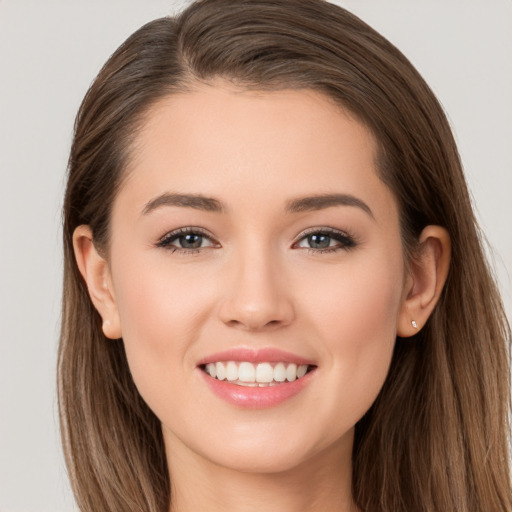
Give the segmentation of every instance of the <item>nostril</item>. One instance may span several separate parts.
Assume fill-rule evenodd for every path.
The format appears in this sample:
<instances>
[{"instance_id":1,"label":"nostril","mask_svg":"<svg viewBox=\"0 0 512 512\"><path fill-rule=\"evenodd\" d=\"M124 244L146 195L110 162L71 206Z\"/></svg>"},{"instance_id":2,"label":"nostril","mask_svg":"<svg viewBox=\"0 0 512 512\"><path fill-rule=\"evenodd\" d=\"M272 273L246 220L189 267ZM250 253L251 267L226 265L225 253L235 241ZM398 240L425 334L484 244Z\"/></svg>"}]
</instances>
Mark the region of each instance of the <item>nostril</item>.
<instances>
[{"instance_id":1,"label":"nostril","mask_svg":"<svg viewBox=\"0 0 512 512\"><path fill-rule=\"evenodd\" d=\"M257 319L248 319L244 321L236 320L229 320L228 322L224 322L230 327L237 328L244 330L251 331L266 330L279 328L284 323L279 320L273 320L266 322L262 321L262 322L257 321Z\"/></svg>"},{"instance_id":2,"label":"nostril","mask_svg":"<svg viewBox=\"0 0 512 512\"><path fill-rule=\"evenodd\" d=\"M295 317L295 311L290 297L281 290L276 290L275 279L269 280L261 279L258 285L239 281L234 292L228 295L218 303L218 318L227 326L252 331L274 329L290 324Z\"/></svg>"}]
</instances>

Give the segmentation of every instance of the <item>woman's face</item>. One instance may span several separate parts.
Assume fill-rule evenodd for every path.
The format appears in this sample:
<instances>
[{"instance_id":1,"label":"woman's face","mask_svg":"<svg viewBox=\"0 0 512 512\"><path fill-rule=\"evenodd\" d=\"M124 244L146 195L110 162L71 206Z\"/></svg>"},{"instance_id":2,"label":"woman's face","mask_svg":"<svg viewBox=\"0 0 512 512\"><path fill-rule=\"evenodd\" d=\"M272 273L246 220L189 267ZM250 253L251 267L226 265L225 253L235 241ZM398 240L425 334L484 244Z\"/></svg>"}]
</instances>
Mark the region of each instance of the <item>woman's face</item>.
<instances>
[{"instance_id":1,"label":"woman's face","mask_svg":"<svg viewBox=\"0 0 512 512\"><path fill-rule=\"evenodd\" d=\"M168 97L154 106L138 136L126 179L113 206L110 260L111 282L130 369L140 394L161 421L168 454L184 460L207 461L244 471L282 471L333 454L350 457L355 424L371 406L386 378L396 336L397 318L404 305L404 267L397 209L393 195L378 177L375 166L376 144L368 129L321 94L310 91L249 92L218 85Z\"/></svg>"}]
</instances>

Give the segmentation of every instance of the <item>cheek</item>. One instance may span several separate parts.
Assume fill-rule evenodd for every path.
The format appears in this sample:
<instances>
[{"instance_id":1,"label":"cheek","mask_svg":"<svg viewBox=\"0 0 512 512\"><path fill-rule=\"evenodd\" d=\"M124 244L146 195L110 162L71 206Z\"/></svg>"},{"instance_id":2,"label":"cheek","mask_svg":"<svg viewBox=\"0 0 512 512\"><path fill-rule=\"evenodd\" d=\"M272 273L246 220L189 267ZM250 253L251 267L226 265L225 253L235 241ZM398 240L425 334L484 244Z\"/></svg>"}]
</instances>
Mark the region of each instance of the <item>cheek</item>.
<instances>
[{"instance_id":1,"label":"cheek","mask_svg":"<svg viewBox=\"0 0 512 512\"><path fill-rule=\"evenodd\" d=\"M347 344L357 351L376 338L385 339L396 335L396 321L401 302L403 283L403 268L400 261L395 263L392 257L354 258L354 263L334 269L325 269L321 272L316 272L305 285L305 290L300 294L308 300L304 307L317 319L318 325L323 326L323 338L331 340L331 351Z\"/></svg>"},{"instance_id":2,"label":"cheek","mask_svg":"<svg viewBox=\"0 0 512 512\"><path fill-rule=\"evenodd\" d=\"M326 409L339 411L337 420L343 422L350 418L355 424L370 407L377 396L387 376L396 338L396 319L401 304L403 267L391 259L379 259L372 261L362 260L348 269L341 268L329 279L330 287L317 287L316 293L310 293L305 308L309 310L311 321L316 325L316 334L319 340L318 346L323 353L331 379L332 393L325 394L324 399L332 405Z\"/></svg>"},{"instance_id":3,"label":"cheek","mask_svg":"<svg viewBox=\"0 0 512 512\"><path fill-rule=\"evenodd\" d=\"M170 265L165 257L156 261L150 258L137 258L126 253L126 257L120 261L113 273L117 305L121 322L123 340L131 373L140 393L150 405L165 394L163 382L178 385L178 370L182 371L184 365L194 368L194 362L188 358L188 350L201 335L201 327L204 323L202 318L208 311L208 306L211 302L211 291L204 279L187 279L188 274Z\"/></svg>"}]
</instances>

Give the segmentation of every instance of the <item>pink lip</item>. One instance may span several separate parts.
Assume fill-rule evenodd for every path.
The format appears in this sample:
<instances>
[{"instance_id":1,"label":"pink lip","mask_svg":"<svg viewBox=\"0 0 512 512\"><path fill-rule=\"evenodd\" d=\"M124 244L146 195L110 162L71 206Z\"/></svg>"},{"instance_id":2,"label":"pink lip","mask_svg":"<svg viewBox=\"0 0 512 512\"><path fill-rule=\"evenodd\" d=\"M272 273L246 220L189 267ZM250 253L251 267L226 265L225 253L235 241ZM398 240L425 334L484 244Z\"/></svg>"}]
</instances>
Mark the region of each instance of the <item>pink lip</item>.
<instances>
[{"instance_id":1,"label":"pink lip","mask_svg":"<svg viewBox=\"0 0 512 512\"><path fill-rule=\"evenodd\" d=\"M260 409L272 407L277 405L296 395L307 386L313 377L315 371L308 372L304 377L291 382L285 382L274 386L264 387L251 387L241 386L225 381L221 381L213 378L204 371L198 370L211 390L219 397L232 405L244 408L255 409Z\"/></svg>"},{"instance_id":2,"label":"pink lip","mask_svg":"<svg viewBox=\"0 0 512 512\"><path fill-rule=\"evenodd\" d=\"M198 361L197 365L199 366L211 363L229 361L245 361L253 363L268 362L275 362L294 363L298 365L314 365L314 362L288 352L273 348L252 349L248 348L234 348L212 354Z\"/></svg>"},{"instance_id":3,"label":"pink lip","mask_svg":"<svg viewBox=\"0 0 512 512\"><path fill-rule=\"evenodd\" d=\"M268 362L281 362L312 366L314 362L288 352L273 348L253 349L240 347L235 349L229 349L209 355L197 362L197 368L205 382L213 393L225 401L238 407L254 409L261 409L275 406L296 395L306 387L314 377L315 369L309 372L301 378L291 382L284 382L273 386L263 387L250 387L237 385L227 381L221 381L211 377L201 367L209 363L233 361L245 361L253 363Z\"/></svg>"}]
</instances>

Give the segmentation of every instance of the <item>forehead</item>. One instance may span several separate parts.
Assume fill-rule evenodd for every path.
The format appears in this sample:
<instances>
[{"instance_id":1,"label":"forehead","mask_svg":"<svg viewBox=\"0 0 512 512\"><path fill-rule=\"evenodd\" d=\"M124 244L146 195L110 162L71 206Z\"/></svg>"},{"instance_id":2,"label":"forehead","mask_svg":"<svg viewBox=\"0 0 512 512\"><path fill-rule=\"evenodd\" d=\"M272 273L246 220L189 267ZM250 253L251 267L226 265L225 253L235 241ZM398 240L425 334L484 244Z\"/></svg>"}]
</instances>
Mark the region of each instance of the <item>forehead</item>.
<instances>
[{"instance_id":1,"label":"forehead","mask_svg":"<svg viewBox=\"0 0 512 512\"><path fill-rule=\"evenodd\" d=\"M144 115L141 128L138 132L130 160L130 169L142 163L156 150L163 156L162 152L201 157L200 149L208 152L208 159L220 153L227 158L241 157L257 146L260 155L277 156L278 151L284 153L292 145L295 153L299 152L298 142L308 141L301 151L313 155L315 150L321 150L325 157L345 140L349 138L354 149L363 150L372 158L376 157L377 145L371 132L346 109L325 94L309 89L288 89L276 91L256 91L239 88L217 80L211 85L199 85L188 92L172 94L155 103ZM355 149L356 138L359 146Z\"/></svg>"},{"instance_id":2,"label":"forehead","mask_svg":"<svg viewBox=\"0 0 512 512\"><path fill-rule=\"evenodd\" d=\"M131 189L132 203L143 206L144 201L165 191L190 192L213 196L232 194L231 199L240 198L243 205L260 198L261 207L267 205L274 198L280 201L304 194L337 192L378 196L385 192L386 200L392 199L389 191L378 177L376 170L377 143L371 132L351 114L327 96L313 90L247 91L223 84L211 86L200 86L190 92L170 95L157 102L147 113L137 135L127 171L127 179L123 188Z\"/></svg>"}]
</instances>

